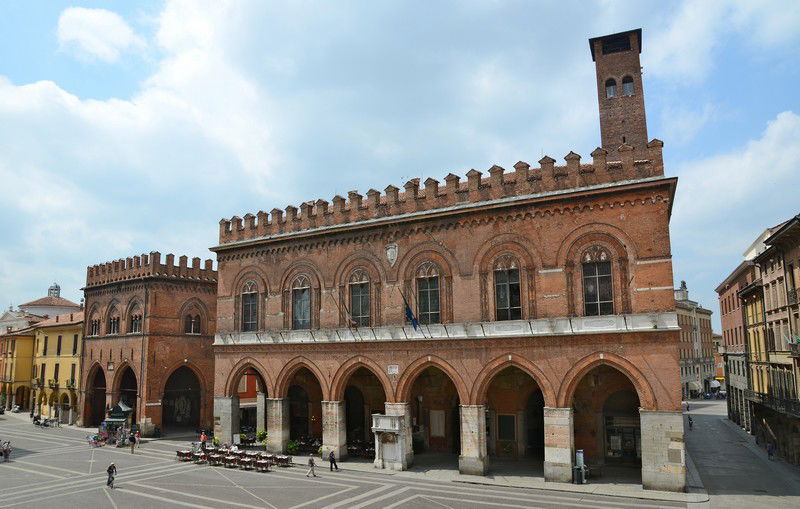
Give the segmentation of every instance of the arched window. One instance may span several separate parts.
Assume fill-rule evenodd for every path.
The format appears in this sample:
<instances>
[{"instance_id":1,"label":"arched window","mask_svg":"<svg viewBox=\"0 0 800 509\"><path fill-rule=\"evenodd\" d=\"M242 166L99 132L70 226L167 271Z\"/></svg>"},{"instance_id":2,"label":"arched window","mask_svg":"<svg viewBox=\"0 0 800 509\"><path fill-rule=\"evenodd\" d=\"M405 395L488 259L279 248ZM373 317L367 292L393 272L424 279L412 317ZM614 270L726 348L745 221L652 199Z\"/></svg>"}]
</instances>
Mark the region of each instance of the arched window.
<instances>
[{"instance_id":1,"label":"arched window","mask_svg":"<svg viewBox=\"0 0 800 509\"><path fill-rule=\"evenodd\" d=\"M303 274L295 278L292 285L292 329L310 329L311 325L311 286L309 278Z\"/></svg>"},{"instance_id":2,"label":"arched window","mask_svg":"<svg viewBox=\"0 0 800 509\"><path fill-rule=\"evenodd\" d=\"M417 270L416 275L417 291L418 319L419 323L426 324L441 323L440 279L438 266L430 262L424 262Z\"/></svg>"},{"instance_id":3,"label":"arched window","mask_svg":"<svg viewBox=\"0 0 800 509\"><path fill-rule=\"evenodd\" d=\"M585 316L613 315L613 294L610 256L602 247L594 246L586 251L582 257L583 289L585 312Z\"/></svg>"},{"instance_id":4,"label":"arched window","mask_svg":"<svg viewBox=\"0 0 800 509\"><path fill-rule=\"evenodd\" d=\"M605 81L606 97L611 98L617 97L617 86L616 81L612 78Z\"/></svg>"},{"instance_id":5,"label":"arched window","mask_svg":"<svg viewBox=\"0 0 800 509\"><path fill-rule=\"evenodd\" d=\"M109 313L108 324L108 329L107 334L119 334L119 329L120 321L119 314L115 307L113 307Z\"/></svg>"},{"instance_id":6,"label":"arched window","mask_svg":"<svg viewBox=\"0 0 800 509\"><path fill-rule=\"evenodd\" d=\"M368 327L371 325L370 316L370 293L369 278L366 272L361 269L356 269L352 274L349 280L350 306L350 315L352 320L352 324L357 327Z\"/></svg>"},{"instance_id":7,"label":"arched window","mask_svg":"<svg viewBox=\"0 0 800 509\"><path fill-rule=\"evenodd\" d=\"M98 316L93 314L90 321L89 334L91 336L98 336L100 333L100 320L96 317Z\"/></svg>"},{"instance_id":8,"label":"arched window","mask_svg":"<svg viewBox=\"0 0 800 509\"><path fill-rule=\"evenodd\" d=\"M185 318L185 328L184 332L187 334L201 334L201 328L200 315L195 315L187 314Z\"/></svg>"},{"instance_id":9,"label":"arched window","mask_svg":"<svg viewBox=\"0 0 800 509\"><path fill-rule=\"evenodd\" d=\"M622 81L622 96L634 96L634 84L632 76L625 76Z\"/></svg>"},{"instance_id":10,"label":"arched window","mask_svg":"<svg viewBox=\"0 0 800 509\"><path fill-rule=\"evenodd\" d=\"M258 314L258 299L257 286L254 281L247 281L243 287L241 295L241 331L248 332L257 330Z\"/></svg>"},{"instance_id":11,"label":"arched window","mask_svg":"<svg viewBox=\"0 0 800 509\"><path fill-rule=\"evenodd\" d=\"M494 268L496 320L512 320L521 319L520 278L518 264L515 258L509 255L504 255L497 259Z\"/></svg>"},{"instance_id":12,"label":"arched window","mask_svg":"<svg viewBox=\"0 0 800 509\"><path fill-rule=\"evenodd\" d=\"M128 333L141 333L142 329L142 315L138 305L131 308L129 313L128 328Z\"/></svg>"}]
</instances>

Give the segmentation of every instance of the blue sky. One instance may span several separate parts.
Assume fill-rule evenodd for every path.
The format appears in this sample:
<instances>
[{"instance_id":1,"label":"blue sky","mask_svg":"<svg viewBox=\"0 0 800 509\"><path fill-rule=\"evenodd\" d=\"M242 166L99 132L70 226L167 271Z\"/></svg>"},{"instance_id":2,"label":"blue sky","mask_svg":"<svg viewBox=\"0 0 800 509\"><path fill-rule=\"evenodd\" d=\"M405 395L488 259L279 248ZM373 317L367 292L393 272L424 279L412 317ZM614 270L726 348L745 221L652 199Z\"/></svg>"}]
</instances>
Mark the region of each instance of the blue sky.
<instances>
[{"instance_id":1,"label":"blue sky","mask_svg":"<svg viewBox=\"0 0 800 509\"><path fill-rule=\"evenodd\" d=\"M649 135L665 141L666 172L681 177L671 225L675 280L686 279L693 297L719 314L714 287L739 263L743 249L764 229L799 212L797 176L800 169L800 2L504 2L500 1L418 2L263 2L259 1L29 2L11 0L0 8L0 302L17 304L43 295L52 281L59 281L64 296L79 301L86 265L154 250L205 257L218 238L218 219L373 187L400 186L409 179L487 169L495 163L510 169L518 159L534 163L545 153L559 160L572 149L587 159L600 140L593 68L586 39L642 26L644 79Z\"/></svg>"}]
</instances>

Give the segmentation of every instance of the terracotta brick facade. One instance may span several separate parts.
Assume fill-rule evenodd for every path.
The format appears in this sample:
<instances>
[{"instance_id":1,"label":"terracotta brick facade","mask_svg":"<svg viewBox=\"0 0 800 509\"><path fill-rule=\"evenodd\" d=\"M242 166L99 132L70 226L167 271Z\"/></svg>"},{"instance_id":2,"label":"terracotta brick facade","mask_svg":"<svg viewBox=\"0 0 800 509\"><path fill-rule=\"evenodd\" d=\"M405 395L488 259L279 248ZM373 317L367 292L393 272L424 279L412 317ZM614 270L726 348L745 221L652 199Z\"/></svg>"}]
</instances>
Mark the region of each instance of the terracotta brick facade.
<instances>
[{"instance_id":1,"label":"terracotta brick facade","mask_svg":"<svg viewBox=\"0 0 800 509\"><path fill-rule=\"evenodd\" d=\"M162 264L160 252L152 253L89 267L84 291L86 304L85 339L82 361L82 423L87 426L98 424L105 416L104 410L122 399L134 409L134 421L140 424L145 435L152 433L155 427L191 428L210 427L212 418L213 378L214 367L212 350L213 334L216 329L216 297L217 273L208 259L202 268L198 257L189 264L186 256L180 256L177 265L171 253ZM176 373L176 378L168 384L169 377Z\"/></svg>"},{"instance_id":2,"label":"terracotta brick facade","mask_svg":"<svg viewBox=\"0 0 800 509\"><path fill-rule=\"evenodd\" d=\"M604 148L593 150L593 164L581 164L579 155L569 152L562 167L546 156L535 169L520 161L511 173L493 165L487 178L471 169L465 182L451 173L442 187L435 179L407 181L402 194L396 186L340 197L293 206L221 221L217 252L219 276L215 346L215 434L228 441L238 430L238 390L240 377L255 371L263 382L265 405L257 417L258 428L268 428L270 448L283 450L298 426L339 455L347 455L352 438L365 436L354 423L342 424L355 405L348 391L361 391L364 409L400 418L408 424L403 467L418 453L429 450L457 453L462 473L487 473L489 456L539 456L546 480L565 481L570 477L576 446L583 446L589 464L618 460L641 464L642 482L648 488L683 490L683 454L678 336L671 261L669 222L677 178L664 177L660 140L647 141L639 73L634 84L640 105L610 110L599 96ZM591 42L600 80L609 71L624 77L638 60L640 31L624 33L633 44L625 53L603 54L601 40ZM605 117L629 115L633 135L616 143L619 127ZM603 269L602 298L588 272ZM416 318L431 322L416 328L407 321L406 301ZM375 408L376 386L382 389L385 408ZM354 381L356 373L366 373L372 382Z\"/></svg>"}]
</instances>

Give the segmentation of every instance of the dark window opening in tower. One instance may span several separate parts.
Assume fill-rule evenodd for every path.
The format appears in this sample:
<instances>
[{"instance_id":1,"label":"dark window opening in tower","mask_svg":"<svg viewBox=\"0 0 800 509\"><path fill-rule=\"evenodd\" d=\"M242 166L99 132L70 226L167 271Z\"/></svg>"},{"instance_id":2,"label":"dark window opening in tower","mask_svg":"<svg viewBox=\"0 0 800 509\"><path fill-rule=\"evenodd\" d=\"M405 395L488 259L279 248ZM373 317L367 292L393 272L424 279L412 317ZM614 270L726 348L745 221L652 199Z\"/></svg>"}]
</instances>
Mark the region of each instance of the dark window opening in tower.
<instances>
[{"instance_id":1,"label":"dark window opening in tower","mask_svg":"<svg viewBox=\"0 0 800 509\"><path fill-rule=\"evenodd\" d=\"M625 76L622 81L622 96L634 96L634 85L633 80L631 76Z\"/></svg>"},{"instance_id":2,"label":"dark window opening in tower","mask_svg":"<svg viewBox=\"0 0 800 509\"><path fill-rule=\"evenodd\" d=\"M617 96L617 87L615 79L609 79L605 81L606 97L608 98L612 98Z\"/></svg>"},{"instance_id":3,"label":"dark window opening in tower","mask_svg":"<svg viewBox=\"0 0 800 509\"><path fill-rule=\"evenodd\" d=\"M631 49L630 38L628 33L606 38L602 40L602 53L605 54L627 51Z\"/></svg>"}]
</instances>

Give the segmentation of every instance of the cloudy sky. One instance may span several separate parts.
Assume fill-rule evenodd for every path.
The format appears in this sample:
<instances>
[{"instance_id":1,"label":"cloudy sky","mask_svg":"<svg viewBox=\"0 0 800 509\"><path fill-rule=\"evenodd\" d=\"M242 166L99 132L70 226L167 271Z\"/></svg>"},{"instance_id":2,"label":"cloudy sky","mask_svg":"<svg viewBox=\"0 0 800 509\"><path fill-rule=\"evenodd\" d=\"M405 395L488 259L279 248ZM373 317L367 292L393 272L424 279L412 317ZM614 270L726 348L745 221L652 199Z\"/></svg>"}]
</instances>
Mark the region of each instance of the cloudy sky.
<instances>
[{"instance_id":1,"label":"cloudy sky","mask_svg":"<svg viewBox=\"0 0 800 509\"><path fill-rule=\"evenodd\" d=\"M645 91L650 136L665 140L666 173L681 177L672 222L675 280L687 279L693 297L717 311L714 287L739 263L742 251L759 232L799 212L800 134L800 2L653 2L403 1L318 1L276 2L254 1L32 2L13 0L0 5L0 301L6 305L41 297L55 279L65 297L79 301L86 265L154 250L206 257L217 239L218 219L358 190L402 184L411 178L443 175L537 160L546 153L560 160L572 149L587 158L600 141L594 73L587 38L642 26Z\"/></svg>"}]
</instances>

